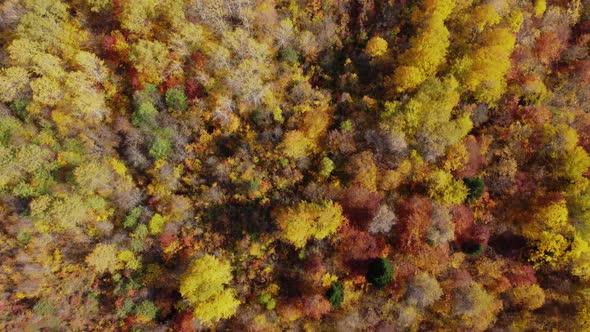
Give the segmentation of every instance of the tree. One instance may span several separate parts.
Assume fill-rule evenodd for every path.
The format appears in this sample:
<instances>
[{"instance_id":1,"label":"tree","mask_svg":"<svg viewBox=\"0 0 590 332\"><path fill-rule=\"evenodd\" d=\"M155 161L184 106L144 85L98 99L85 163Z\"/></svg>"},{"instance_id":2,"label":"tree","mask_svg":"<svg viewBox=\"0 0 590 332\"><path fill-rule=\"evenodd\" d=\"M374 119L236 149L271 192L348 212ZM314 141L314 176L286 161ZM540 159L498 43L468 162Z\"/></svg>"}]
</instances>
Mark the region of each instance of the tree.
<instances>
[{"instance_id":1,"label":"tree","mask_svg":"<svg viewBox=\"0 0 590 332\"><path fill-rule=\"evenodd\" d=\"M428 307L442 297L443 292L436 278L427 273L423 272L414 277L414 278L409 285L405 295L407 303L422 309Z\"/></svg>"},{"instance_id":2,"label":"tree","mask_svg":"<svg viewBox=\"0 0 590 332\"><path fill-rule=\"evenodd\" d=\"M93 250L86 258L86 263L94 268L98 273L111 272L115 272L117 268L118 258L117 258L115 246L113 244L109 244L99 243Z\"/></svg>"},{"instance_id":3,"label":"tree","mask_svg":"<svg viewBox=\"0 0 590 332\"><path fill-rule=\"evenodd\" d=\"M284 136L283 144L284 148L284 152L286 156L296 159L306 156L309 151L312 146L313 148L313 143L305 134L305 133L299 130L294 130L287 132Z\"/></svg>"},{"instance_id":4,"label":"tree","mask_svg":"<svg viewBox=\"0 0 590 332\"><path fill-rule=\"evenodd\" d=\"M161 159L165 159L172 150L172 143L170 142L171 130L168 128L161 129L155 130L153 138L149 148L149 155L153 158L157 160Z\"/></svg>"},{"instance_id":5,"label":"tree","mask_svg":"<svg viewBox=\"0 0 590 332\"><path fill-rule=\"evenodd\" d=\"M141 76L141 82L159 84L163 78L163 72L169 62L168 57L169 51L164 43L142 39L132 45L129 55L131 61Z\"/></svg>"},{"instance_id":6,"label":"tree","mask_svg":"<svg viewBox=\"0 0 590 332\"><path fill-rule=\"evenodd\" d=\"M303 248L307 242L312 237L319 240L323 239L336 231L340 226L344 220L342 213L342 207L338 204L330 201L319 203L301 202L294 207L280 210L276 213L275 219L277 222L283 238L298 248Z\"/></svg>"},{"instance_id":7,"label":"tree","mask_svg":"<svg viewBox=\"0 0 590 332\"><path fill-rule=\"evenodd\" d=\"M89 213L93 210L91 204L101 205L105 203L104 199L94 197L88 200L77 194L69 195L45 195L35 198L30 204L31 216L36 223L36 227L43 232L54 231L58 233L65 232L74 232L78 230L78 226L83 225L93 218Z\"/></svg>"},{"instance_id":8,"label":"tree","mask_svg":"<svg viewBox=\"0 0 590 332\"><path fill-rule=\"evenodd\" d=\"M135 307L134 311L141 321L147 322L151 321L156 318L157 313L158 311L157 307L153 302L148 300L144 300Z\"/></svg>"},{"instance_id":9,"label":"tree","mask_svg":"<svg viewBox=\"0 0 590 332\"><path fill-rule=\"evenodd\" d=\"M154 106L151 102L143 102L137 106L132 118L132 123L137 126L144 126L149 127L153 126L155 121L155 117L158 113L157 109Z\"/></svg>"},{"instance_id":10,"label":"tree","mask_svg":"<svg viewBox=\"0 0 590 332\"><path fill-rule=\"evenodd\" d=\"M236 312L240 304L233 289L225 287L233 280L230 265L219 260L215 257L208 254L194 260L180 278L180 294L190 305L194 307L194 314L199 320L205 324L210 324L222 319L233 316Z\"/></svg>"},{"instance_id":11,"label":"tree","mask_svg":"<svg viewBox=\"0 0 590 332\"><path fill-rule=\"evenodd\" d=\"M188 103L187 98L183 90L176 88L172 88L167 90L165 98L166 103L169 108L174 110L181 111L186 111L188 108Z\"/></svg>"},{"instance_id":12,"label":"tree","mask_svg":"<svg viewBox=\"0 0 590 332\"><path fill-rule=\"evenodd\" d=\"M405 199L400 202L397 209L399 220L396 226L396 230L398 234L397 239L398 244L397 248L404 253L415 253L421 246L425 245L426 232L431 224L431 202L424 197L418 196L412 196Z\"/></svg>"},{"instance_id":13,"label":"tree","mask_svg":"<svg viewBox=\"0 0 590 332\"><path fill-rule=\"evenodd\" d=\"M369 233L373 234L377 234L381 233L386 234L390 231L392 227L397 221L397 217L393 211L388 206L383 204L379 208L376 214L373 218L370 224L368 229Z\"/></svg>"},{"instance_id":14,"label":"tree","mask_svg":"<svg viewBox=\"0 0 590 332\"><path fill-rule=\"evenodd\" d=\"M400 55L398 60L399 64L394 73L393 78L393 83L396 91L401 92L415 88L428 78L435 74L439 66L445 61L447 50L450 44L449 39L450 34L444 23L446 19L450 14L456 3L452 0L434 0L423 2L422 8L418 9L413 13L412 20L414 24L420 24L421 27L417 32L410 40L410 48Z\"/></svg>"},{"instance_id":15,"label":"tree","mask_svg":"<svg viewBox=\"0 0 590 332\"><path fill-rule=\"evenodd\" d=\"M506 81L505 76L510 66L510 56L515 44L515 35L507 28L499 27L493 29L484 31L481 35L480 40L480 45L470 54L459 60L456 66L459 78L461 82L468 90L473 92L477 101L491 104L495 104L500 97L504 94L506 87Z\"/></svg>"},{"instance_id":16,"label":"tree","mask_svg":"<svg viewBox=\"0 0 590 332\"><path fill-rule=\"evenodd\" d=\"M320 163L320 168L319 173L321 177L326 178L331 174L335 167L335 165L333 161L329 158L327 157L323 157Z\"/></svg>"},{"instance_id":17,"label":"tree","mask_svg":"<svg viewBox=\"0 0 590 332\"><path fill-rule=\"evenodd\" d=\"M462 244L462 251L472 256L476 256L480 255L483 251L483 245L480 243L473 241L467 241Z\"/></svg>"},{"instance_id":18,"label":"tree","mask_svg":"<svg viewBox=\"0 0 590 332\"><path fill-rule=\"evenodd\" d=\"M369 56L374 57L378 57L383 55L387 53L388 45L387 41L382 38L378 36L372 38L368 41L366 46L365 51Z\"/></svg>"},{"instance_id":19,"label":"tree","mask_svg":"<svg viewBox=\"0 0 590 332\"><path fill-rule=\"evenodd\" d=\"M455 227L447 208L436 203L432 205L431 218L432 223L431 227L427 230L427 236L428 240L432 242L433 245L444 245L455 238Z\"/></svg>"},{"instance_id":20,"label":"tree","mask_svg":"<svg viewBox=\"0 0 590 332\"><path fill-rule=\"evenodd\" d=\"M545 292L538 284L534 284L529 286L520 286L512 288L508 293L509 301L512 306L526 310L534 310L540 308L545 302Z\"/></svg>"},{"instance_id":21,"label":"tree","mask_svg":"<svg viewBox=\"0 0 590 332\"><path fill-rule=\"evenodd\" d=\"M388 285L393 279L393 268L390 261L385 258L377 258L372 260L369 264L367 274L367 280L378 288L382 288Z\"/></svg>"},{"instance_id":22,"label":"tree","mask_svg":"<svg viewBox=\"0 0 590 332\"><path fill-rule=\"evenodd\" d=\"M21 91L26 87L29 82L29 73L24 68L18 67L10 67L6 68L3 68L0 74L0 101L9 102L15 100Z\"/></svg>"},{"instance_id":23,"label":"tree","mask_svg":"<svg viewBox=\"0 0 590 332\"><path fill-rule=\"evenodd\" d=\"M447 147L460 142L472 128L472 123L467 113L455 112L454 109L459 102L458 82L454 77L450 76L443 79L432 78L425 81L411 98L405 102L385 102L385 110L381 115L381 124L393 132L403 133L406 139L411 145L428 162L434 161L446 152Z\"/></svg>"},{"instance_id":24,"label":"tree","mask_svg":"<svg viewBox=\"0 0 590 332\"><path fill-rule=\"evenodd\" d=\"M473 282L468 286L457 290L454 295L453 309L455 314L460 317L462 326L473 329L476 331L484 331L492 324L496 317L497 312L502 308L501 302L496 299L491 295L487 293L479 283Z\"/></svg>"},{"instance_id":25,"label":"tree","mask_svg":"<svg viewBox=\"0 0 590 332\"><path fill-rule=\"evenodd\" d=\"M482 179L480 178L469 178L469 177L463 179L464 184L467 186L469 191L467 197L466 196L467 201L474 201L478 199L483 195L484 189L484 183Z\"/></svg>"},{"instance_id":26,"label":"tree","mask_svg":"<svg viewBox=\"0 0 590 332\"><path fill-rule=\"evenodd\" d=\"M344 300L344 285L338 282L332 285L328 290L325 295L328 300L332 305L332 307L337 308L341 305Z\"/></svg>"},{"instance_id":27,"label":"tree","mask_svg":"<svg viewBox=\"0 0 590 332\"><path fill-rule=\"evenodd\" d=\"M88 193L96 191L100 191L104 193L111 187L114 177L110 167L99 161L91 161L78 166L74 171L74 175L79 186L81 192Z\"/></svg>"},{"instance_id":28,"label":"tree","mask_svg":"<svg viewBox=\"0 0 590 332\"><path fill-rule=\"evenodd\" d=\"M570 238L573 231L573 226L569 223L567 206L565 199L559 199L544 206L538 207L532 216L532 220L524 225L522 229L523 234L535 247L529 259L537 266L547 263L551 266L559 266L567 262L567 253L571 244Z\"/></svg>"},{"instance_id":29,"label":"tree","mask_svg":"<svg viewBox=\"0 0 590 332\"><path fill-rule=\"evenodd\" d=\"M149 20L154 18L157 14L158 0L131 0L123 3L121 17L120 19L122 27L134 33L139 33L146 32L150 27Z\"/></svg>"},{"instance_id":30,"label":"tree","mask_svg":"<svg viewBox=\"0 0 590 332\"><path fill-rule=\"evenodd\" d=\"M316 295L307 296L303 297L301 303L303 314L308 317L312 319L317 320L321 319L323 315L329 312L331 308L331 303L320 294L314 294Z\"/></svg>"},{"instance_id":31,"label":"tree","mask_svg":"<svg viewBox=\"0 0 590 332\"><path fill-rule=\"evenodd\" d=\"M467 189L463 182L455 180L451 174L441 170L436 170L429 175L426 182L429 197L440 203L445 205L462 203L468 195Z\"/></svg>"}]
</instances>

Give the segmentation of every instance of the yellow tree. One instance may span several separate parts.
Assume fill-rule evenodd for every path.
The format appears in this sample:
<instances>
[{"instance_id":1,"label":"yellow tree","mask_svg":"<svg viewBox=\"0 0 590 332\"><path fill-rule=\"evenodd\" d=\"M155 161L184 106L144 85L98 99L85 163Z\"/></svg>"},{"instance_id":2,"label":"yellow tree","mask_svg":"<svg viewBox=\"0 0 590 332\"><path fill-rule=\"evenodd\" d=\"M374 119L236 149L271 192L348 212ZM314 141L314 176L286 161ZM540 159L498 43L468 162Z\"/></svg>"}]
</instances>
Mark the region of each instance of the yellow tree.
<instances>
[{"instance_id":1,"label":"yellow tree","mask_svg":"<svg viewBox=\"0 0 590 332\"><path fill-rule=\"evenodd\" d=\"M225 286L233 280L230 264L221 261L215 257L207 254L193 261L182 275L180 281L180 293L194 309L194 316L204 323L209 324L216 322L222 319L230 317L235 314L240 304L239 300L237 300L235 290Z\"/></svg>"},{"instance_id":2,"label":"yellow tree","mask_svg":"<svg viewBox=\"0 0 590 332\"><path fill-rule=\"evenodd\" d=\"M378 57L383 55L387 53L388 45L387 41L380 37L377 36L372 38L368 41L366 46L365 51L369 56L374 57Z\"/></svg>"},{"instance_id":3,"label":"yellow tree","mask_svg":"<svg viewBox=\"0 0 590 332\"><path fill-rule=\"evenodd\" d=\"M281 231L281 236L288 242L299 248L303 248L310 238L323 239L336 231L345 219L342 213L342 207L338 204L331 201L319 203L302 202L291 208L283 209L279 210L275 218Z\"/></svg>"},{"instance_id":4,"label":"yellow tree","mask_svg":"<svg viewBox=\"0 0 590 332\"><path fill-rule=\"evenodd\" d=\"M444 63L448 48L450 44L449 39L450 34L445 25L445 20L449 16L455 5L454 0L427 0L423 2L421 9L414 12L412 18L413 23L422 26L410 41L410 48L400 55L398 60L399 66L395 70L392 81L397 92L401 92L415 88L425 80L433 75L441 64Z\"/></svg>"},{"instance_id":5,"label":"yellow tree","mask_svg":"<svg viewBox=\"0 0 590 332\"><path fill-rule=\"evenodd\" d=\"M571 244L569 239L573 234L574 227L568 222L568 210L566 204L564 199L536 209L531 220L523 226L522 231L524 236L535 245L535 249L531 254L530 259L537 267L545 263L555 267L563 265L566 261L568 248Z\"/></svg>"},{"instance_id":6,"label":"yellow tree","mask_svg":"<svg viewBox=\"0 0 590 332\"><path fill-rule=\"evenodd\" d=\"M168 64L168 50L165 44L157 41L143 40L143 39L132 45L130 53L130 59L141 76L144 82L159 84L162 80L163 72Z\"/></svg>"},{"instance_id":7,"label":"yellow tree","mask_svg":"<svg viewBox=\"0 0 590 332\"><path fill-rule=\"evenodd\" d=\"M93 250L86 258L86 263L91 266L99 273L108 272L112 272L116 271L117 267L118 260L117 256L116 249L113 244L109 244L99 243Z\"/></svg>"},{"instance_id":8,"label":"yellow tree","mask_svg":"<svg viewBox=\"0 0 590 332\"><path fill-rule=\"evenodd\" d=\"M473 93L477 101L493 104L502 96L506 89L506 81L505 77L510 67L510 56L515 45L516 40L514 34L509 28L501 27L497 27L485 31L481 34L479 44L474 50L457 62L456 67L458 77L465 88Z\"/></svg>"}]
</instances>

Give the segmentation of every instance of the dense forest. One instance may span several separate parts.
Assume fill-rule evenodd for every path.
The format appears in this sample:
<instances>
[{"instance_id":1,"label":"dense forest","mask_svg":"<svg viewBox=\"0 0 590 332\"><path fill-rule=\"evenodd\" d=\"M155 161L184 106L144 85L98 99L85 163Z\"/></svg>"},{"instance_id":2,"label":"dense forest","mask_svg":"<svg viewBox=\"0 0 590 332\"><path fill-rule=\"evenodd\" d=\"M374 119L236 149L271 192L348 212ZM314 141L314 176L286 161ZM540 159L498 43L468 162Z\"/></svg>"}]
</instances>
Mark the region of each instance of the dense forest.
<instances>
[{"instance_id":1,"label":"dense forest","mask_svg":"<svg viewBox=\"0 0 590 332\"><path fill-rule=\"evenodd\" d=\"M2 0L0 6L0 330L5 331L473 331L590 331L590 0Z\"/></svg>"}]
</instances>

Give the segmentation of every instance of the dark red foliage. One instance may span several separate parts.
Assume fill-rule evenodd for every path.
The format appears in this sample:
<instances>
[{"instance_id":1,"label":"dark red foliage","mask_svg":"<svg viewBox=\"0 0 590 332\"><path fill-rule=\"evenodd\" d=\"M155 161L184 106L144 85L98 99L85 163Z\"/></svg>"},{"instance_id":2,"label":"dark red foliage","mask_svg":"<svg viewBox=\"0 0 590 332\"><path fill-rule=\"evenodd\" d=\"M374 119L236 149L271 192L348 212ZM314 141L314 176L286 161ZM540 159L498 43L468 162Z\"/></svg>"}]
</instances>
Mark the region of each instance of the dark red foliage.
<instances>
[{"instance_id":1,"label":"dark red foliage","mask_svg":"<svg viewBox=\"0 0 590 332\"><path fill-rule=\"evenodd\" d=\"M463 205L458 205L451 208L452 220L455 226L455 234L457 240L462 241L470 237L470 232L474 224L473 219L473 214L471 210L467 206Z\"/></svg>"},{"instance_id":2,"label":"dark red foliage","mask_svg":"<svg viewBox=\"0 0 590 332\"><path fill-rule=\"evenodd\" d=\"M311 254L313 255L308 256L304 264L304 269L307 274L316 274L320 273L324 270L322 262L322 258L320 255L316 254Z\"/></svg>"},{"instance_id":3,"label":"dark red foliage","mask_svg":"<svg viewBox=\"0 0 590 332\"><path fill-rule=\"evenodd\" d=\"M511 261L508 267L506 276L510 282L512 287L523 286L528 286L537 283L537 279L533 267L529 265Z\"/></svg>"},{"instance_id":4,"label":"dark red foliage","mask_svg":"<svg viewBox=\"0 0 590 332\"><path fill-rule=\"evenodd\" d=\"M559 202L565 199L565 197L563 193L557 192L550 192L543 195L537 199L537 205L542 206L548 206L555 203Z\"/></svg>"},{"instance_id":5,"label":"dark red foliage","mask_svg":"<svg viewBox=\"0 0 590 332\"><path fill-rule=\"evenodd\" d=\"M590 60L582 60L578 62L577 62L575 66L577 75L582 83L589 83L590 81Z\"/></svg>"},{"instance_id":6,"label":"dark red foliage","mask_svg":"<svg viewBox=\"0 0 590 332\"><path fill-rule=\"evenodd\" d=\"M339 249L345 261L350 264L354 264L356 262L365 261L374 258L381 257L387 249L387 245L382 237L376 237L366 232L358 230L347 225L340 229L340 242Z\"/></svg>"},{"instance_id":7,"label":"dark red foliage","mask_svg":"<svg viewBox=\"0 0 590 332\"><path fill-rule=\"evenodd\" d=\"M465 142L465 146L468 152L468 160L460 177L474 177L478 175L481 171L483 164L483 159L481 155L481 151L478 140L473 136L469 136Z\"/></svg>"},{"instance_id":8,"label":"dark red foliage","mask_svg":"<svg viewBox=\"0 0 590 332\"><path fill-rule=\"evenodd\" d=\"M173 329L174 331L183 332L192 332L196 331L193 325L193 320L192 313L189 311L184 311L184 312L176 316L173 323L174 328Z\"/></svg>"},{"instance_id":9,"label":"dark red foliage","mask_svg":"<svg viewBox=\"0 0 590 332\"><path fill-rule=\"evenodd\" d=\"M198 52L194 52L191 56L191 58L195 70L200 70L204 69L204 68L207 63L207 58L201 52L197 51Z\"/></svg>"},{"instance_id":10,"label":"dark red foliage","mask_svg":"<svg viewBox=\"0 0 590 332\"><path fill-rule=\"evenodd\" d=\"M143 83L140 78L139 75L138 71L134 68L130 67L132 68L129 68L129 81L133 89L137 91L143 89L144 87Z\"/></svg>"},{"instance_id":11,"label":"dark red foliage","mask_svg":"<svg viewBox=\"0 0 590 332\"><path fill-rule=\"evenodd\" d=\"M431 204L429 200L421 196L415 195L403 200L398 206L397 211L398 218L397 229L398 238L397 239L398 249L402 252L407 253L418 250L417 248L426 244L426 232L431 223L430 217L431 211Z\"/></svg>"},{"instance_id":12,"label":"dark red foliage","mask_svg":"<svg viewBox=\"0 0 590 332\"><path fill-rule=\"evenodd\" d=\"M558 58L561 53L567 46L567 34L564 36L559 36L556 32L551 31L547 32L542 32L536 42L535 48L535 52L538 57L540 61L546 65L550 64Z\"/></svg>"},{"instance_id":13,"label":"dark red foliage","mask_svg":"<svg viewBox=\"0 0 590 332\"><path fill-rule=\"evenodd\" d=\"M305 316L316 320L321 318L325 314L329 312L331 308L331 303L322 295L317 294L315 295L303 297L302 302L302 311Z\"/></svg>"},{"instance_id":14,"label":"dark red foliage","mask_svg":"<svg viewBox=\"0 0 590 332\"><path fill-rule=\"evenodd\" d=\"M484 250L487 248L488 243L490 235L490 231L488 227L483 225L475 225L470 229L469 236L469 241L478 243L482 245Z\"/></svg>"},{"instance_id":15,"label":"dark red foliage","mask_svg":"<svg viewBox=\"0 0 590 332\"><path fill-rule=\"evenodd\" d=\"M200 83L193 79L187 79L186 83L185 84L185 92L189 100L190 99L198 98L202 98L205 96L205 92L204 88Z\"/></svg>"},{"instance_id":16,"label":"dark red foliage","mask_svg":"<svg viewBox=\"0 0 590 332\"><path fill-rule=\"evenodd\" d=\"M379 209L381 197L377 193L373 193L361 185L356 184L351 186L342 193L339 201L343 209L344 214L351 223L362 230L366 230Z\"/></svg>"}]
</instances>

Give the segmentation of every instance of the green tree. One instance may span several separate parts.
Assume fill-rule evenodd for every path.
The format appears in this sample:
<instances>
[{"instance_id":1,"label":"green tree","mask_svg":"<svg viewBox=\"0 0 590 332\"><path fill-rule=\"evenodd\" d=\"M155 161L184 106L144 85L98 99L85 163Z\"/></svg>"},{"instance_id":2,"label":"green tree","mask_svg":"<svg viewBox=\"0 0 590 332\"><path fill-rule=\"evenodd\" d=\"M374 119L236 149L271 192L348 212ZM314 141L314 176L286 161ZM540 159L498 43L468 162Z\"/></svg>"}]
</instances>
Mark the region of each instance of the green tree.
<instances>
[{"instance_id":1,"label":"green tree","mask_svg":"<svg viewBox=\"0 0 590 332\"><path fill-rule=\"evenodd\" d=\"M484 191L484 183L482 179L480 178L472 178L468 177L463 179L464 184L467 186L468 190L467 201L474 201L478 199L483 195Z\"/></svg>"},{"instance_id":2,"label":"green tree","mask_svg":"<svg viewBox=\"0 0 590 332\"><path fill-rule=\"evenodd\" d=\"M385 258L376 258L369 263L367 274L367 280L378 288L382 288L388 285L393 279L393 268L390 261Z\"/></svg>"},{"instance_id":3,"label":"green tree","mask_svg":"<svg viewBox=\"0 0 590 332\"><path fill-rule=\"evenodd\" d=\"M336 282L329 288L325 295L325 296L332 305L335 308L341 307L340 306L344 300L344 287L342 283Z\"/></svg>"},{"instance_id":4,"label":"green tree","mask_svg":"<svg viewBox=\"0 0 590 332\"><path fill-rule=\"evenodd\" d=\"M167 90L166 94L165 99L167 106L171 109L180 111L184 111L188 109L188 101L184 91L178 88L172 88Z\"/></svg>"}]
</instances>

